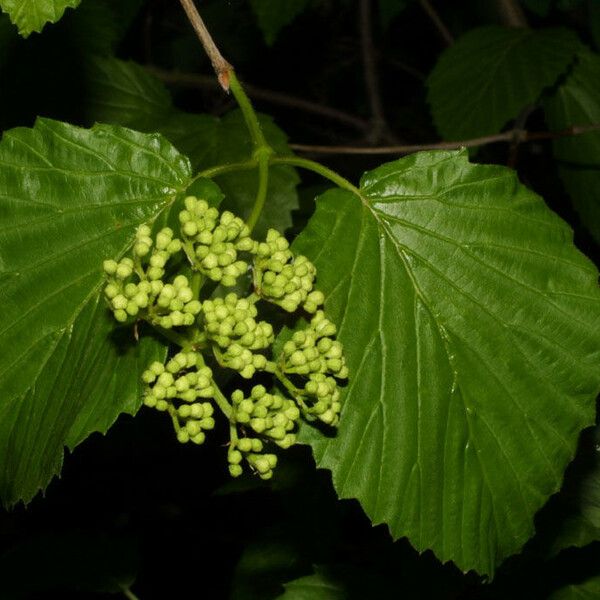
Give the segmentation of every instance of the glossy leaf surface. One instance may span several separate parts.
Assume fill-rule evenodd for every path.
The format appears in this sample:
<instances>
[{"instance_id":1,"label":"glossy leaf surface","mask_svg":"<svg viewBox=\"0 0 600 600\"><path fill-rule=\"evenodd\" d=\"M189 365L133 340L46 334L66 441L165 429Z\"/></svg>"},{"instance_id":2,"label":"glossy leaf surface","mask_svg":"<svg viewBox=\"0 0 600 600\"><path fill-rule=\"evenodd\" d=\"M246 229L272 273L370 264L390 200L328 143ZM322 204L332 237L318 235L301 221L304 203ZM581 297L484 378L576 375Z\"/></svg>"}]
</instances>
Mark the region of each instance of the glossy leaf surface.
<instances>
[{"instance_id":1,"label":"glossy leaf surface","mask_svg":"<svg viewBox=\"0 0 600 600\"><path fill-rule=\"evenodd\" d=\"M116 329L100 294L103 282L102 259L121 256L131 242L137 225L153 219L187 187L190 177L190 163L159 135L147 135L112 126L98 126L87 130L40 118L33 129L18 128L5 133L0 146L0 300L3 308L0 318L0 344L5 350L0 355L0 499L8 504L31 499L60 469L65 444L72 448L93 431L105 431L122 411L134 413L140 405L140 384L135 374L162 351L156 339L145 337L137 345L131 330Z\"/></svg>"},{"instance_id":2,"label":"glossy leaf surface","mask_svg":"<svg viewBox=\"0 0 600 600\"><path fill-rule=\"evenodd\" d=\"M600 387L600 298L595 267L572 246L572 231L505 167L471 165L463 152L420 153L382 166L362 177L360 196L344 190L330 190L318 200L318 210L294 245L297 251L316 261L319 287L327 294L327 308L339 326L339 338L344 344L351 372L339 432L327 439L308 426L303 429L304 439L312 444L318 464L333 471L334 484L340 497L357 497L374 523L387 523L394 537L406 536L418 550L432 549L442 561L453 560L461 569L490 574L502 559L517 551L533 532L533 515L560 486L564 469L574 454L579 431L594 421L594 400Z\"/></svg>"}]
</instances>

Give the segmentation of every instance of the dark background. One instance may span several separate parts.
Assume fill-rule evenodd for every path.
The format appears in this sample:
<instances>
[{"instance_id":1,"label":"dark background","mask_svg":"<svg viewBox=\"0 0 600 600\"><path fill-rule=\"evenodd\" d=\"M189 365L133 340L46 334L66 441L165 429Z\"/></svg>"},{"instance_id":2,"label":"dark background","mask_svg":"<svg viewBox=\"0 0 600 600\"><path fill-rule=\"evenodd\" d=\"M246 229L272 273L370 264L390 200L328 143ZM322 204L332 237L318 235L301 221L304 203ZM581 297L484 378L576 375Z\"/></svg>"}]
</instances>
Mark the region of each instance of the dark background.
<instances>
[{"instance_id":1,"label":"dark background","mask_svg":"<svg viewBox=\"0 0 600 600\"><path fill-rule=\"evenodd\" d=\"M463 575L452 565L443 566L429 553L419 556L406 541L393 542L384 526L372 528L356 501L336 501L328 473L316 471L307 448L295 448L287 454L270 485L248 477L232 483L226 472L224 437L217 431L202 448L178 445L167 418L143 409L135 419L124 415L105 437L95 433L65 460L63 474L28 506L0 512L0 598L50 598L60 590L60 598L100 598L137 576L131 588L141 600L153 598L271 598L282 592L282 582L311 572L316 564L347 583L355 598L544 598L553 589L593 573L600 557L599 544L564 552L550 561L539 551L561 513L560 500L553 499L537 519L540 533L521 556L508 560L491 585L472 574ZM246 0L216 0L197 3L215 38L244 81L348 112L369 123L370 112L363 74L358 4L351 0L315 0L311 8L289 25L271 48L266 45ZM401 15L384 28L374 2L371 27L387 126L379 136L368 125L363 132L332 119L263 100L255 101L258 109L272 115L295 143L368 145L393 141L412 143L438 141L425 99L425 79L446 45L418 2L410 2ZM93 43L93 33L75 29L69 11L63 21L24 41L11 34L0 58L0 130L32 123L38 114L84 125L86 97L82 44ZM123 1L129 12L119 25L117 55L167 70L210 74L210 67L178 3L173 0ZM543 196L551 207L574 227L576 244L598 263L598 249L572 209L556 172L550 142L524 143L512 157L506 144L487 145L474 155L474 160L504 164L513 159L521 180ZM455 37L478 25L504 22L493 1L435 2L435 6ZM209 83L199 88L176 84L170 88L180 109L221 115L234 106L232 100ZM532 26L565 25L573 28L590 44L584 2L572 2L568 10L553 9L545 19L526 13ZM350 178L390 157L327 156L318 159ZM310 214L317 180L304 175L301 208L294 216L294 230L301 228ZM529 130L544 129L543 114L537 110L528 119ZM580 467L569 470L575 482Z\"/></svg>"}]
</instances>

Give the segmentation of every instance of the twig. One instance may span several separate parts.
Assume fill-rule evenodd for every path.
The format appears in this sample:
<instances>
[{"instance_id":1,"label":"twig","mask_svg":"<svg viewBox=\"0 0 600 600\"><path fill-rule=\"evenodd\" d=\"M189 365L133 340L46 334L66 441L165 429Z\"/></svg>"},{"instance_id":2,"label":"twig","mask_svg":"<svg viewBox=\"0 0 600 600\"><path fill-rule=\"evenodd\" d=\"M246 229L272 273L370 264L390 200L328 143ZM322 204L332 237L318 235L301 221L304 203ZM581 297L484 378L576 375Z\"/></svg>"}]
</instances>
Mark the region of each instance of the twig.
<instances>
[{"instance_id":1,"label":"twig","mask_svg":"<svg viewBox=\"0 0 600 600\"><path fill-rule=\"evenodd\" d=\"M210 60L219 82L221 86L225 91L229 91L229 76L233 68L223 57L213 40L192 0L180 0L181 4L184 9L189 20L205 50Z\"/></svg>"},{"instance_id":2,"label":"twig","mask_svg":"<svg viewBox=\"0 0 600 600\"><path fill-rule=\"evenodd\" d=\"M380 141L381 135L386 126L386 124L381 97L374 46L372 35L371 10L371 0L360 0L359 5L359 24L363 69L365 87L370 108L372 130L370 133L370 141L375 142Z\"/></svg>"},{"instance_id":3,"label":"twig","mask_svg":"<svg viewBox=\"0 0 600 600\"><path fill-rule=\"evenodd\" d=\"M384 56L384 60L390 65L422 82L423 82L427 79L426 75L417 69L406 63L398 59L392 57Z\"/></svg>"},{"instance_id":4,"label":"twig","mask_svg":"<svg viewBox=\"0 0 600 600\"><path fill-rule=\"evenodd\" d=\"M527 121L530 115L536 106L532 104L525 107L517 117L514 122L513 131L516 131L515 136L510 143L508 155L507 165L512 168L516 168L520 142L519 132L525 131Z\"/></svg>"},{"instance_id":5,"label":"twig","mask_svg":"<svg viewBox=\"0 0 600 600\"><path fill-rule=\"evenodd\" d=\"M452 45L454 42L454 38L445 24L429 0L419 0L421 6L427 14L435 26L440 36L448 46Z\"/></svg>"},{"instance_id":6,"label":"twig","mask_svg":"<svg viewBox=\"0 0 600 600\"><path fill-rule=\"evenodd\" d=\"M296 144L290 144L291 149L303 152L321 154L351 154L366 155L389 154L407 154L426 150L455 149L463 147L472 147L504 142L521 143L540 140L546 140L579 135L600 130L600 123L585 125L574 125L558 131L549 131L531 132L518 129L512 129L498 134L458 141L447 141L423 144L370 147L342 146L327 146Z\"/></svg>"},{"instance_id":7,"label":"twig","mask_svg":"<svg viewBox=\"0 0 600 600\"><path fill-rule=\"evenodd\" d=\"M517 0L496 0L497 10L504 24L509 27L520 28L528 28L528 23L522 8Z\"/></svg>"},{"instance_id":8,"label":"twig","mask_svg":"<svg viewBox=\"0 0 600 600\"><path fill-rule=\"evenodd\" d=\"M321 116L344 124L365 133L369 128L369 121L343 111L283 93L266 89L253 85L244 83L244 89L251 98ZM220 89L219 85L212 76L206 75L169 71L147 65L146 69L164 82L203 89Z\"/></svg>"},{"instance_id":9,"label":"twig","mask_svg":"<svg viewBox=\"0 0 600 600\"><path fill-rule=\"evenodd\" d=\"M128 586L122 584L118 584L121 589L122 594L129 600L139 600L138 596L134 594Z\"/></svg>"}]
</instances>

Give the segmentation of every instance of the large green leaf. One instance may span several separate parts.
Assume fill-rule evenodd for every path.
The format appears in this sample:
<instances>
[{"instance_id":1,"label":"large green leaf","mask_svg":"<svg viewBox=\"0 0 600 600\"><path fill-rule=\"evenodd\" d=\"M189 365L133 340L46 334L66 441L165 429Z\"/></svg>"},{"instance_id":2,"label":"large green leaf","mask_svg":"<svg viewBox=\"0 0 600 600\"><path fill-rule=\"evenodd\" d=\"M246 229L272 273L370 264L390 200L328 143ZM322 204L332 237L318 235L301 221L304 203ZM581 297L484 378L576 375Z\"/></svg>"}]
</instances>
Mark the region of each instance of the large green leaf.
<instances>
[{"instance_id":1,"label":"large green leaf","mask_svg":"<svg viewBox=\"0 0 600 600\"><path fill-rule=\"evenodd\" d=\"M9 505L21 500L29 501L60 469L65 444L72 448L93 431L105 431L121 411L134 413L140 405L138 370L160 351L158 343L149 337L137 345L130 331L116 331L98 294L103 281L102 259L121 255L132 241L136 226L155 217L188 185L191 173L189 162L159 135L145 135L115 126L99 126L86 130L40 118L33 129L20 128L6 132L0 144L0 298L1 309L0 320L0 390L0 498Z\"/></svg>"},{"instance_id":2,"label":"large green leaf","mask_svg":"<svg viewBox=\"0 0 600 600\"><path fill-rule=\"evenodd\" d=\"M428 99L435 124L439 132L445 139L458 140L497 132L510 120L516 118L525 107L537 101L544 89L554 84L562 73L567 69L579 47L578 39L573 32L561 29L538 30L494 27L482 27L468 32L443 53L428 79Z\"/></svg>"},{"instance_id":3,"label":"large green leaf","mask_svg":"<svg viewBox=\"0 0 600 600\"><path fill-rule=\"evenodd\" d=\"M81 0L0 0L0 9L8 14L11 20L18 28L20 34L24 37L28 36L33 32L40 32L47 22L55 23L62 17L66 8L72 8L76 7L80 4Z\"/></svg>"},{"instance_id":4,"label":"large green leaf","mask_svg":"<svg viewBox=\"0 0 600 600\"><path fill-rule=\"evenodd\" d=\"M559 138L554 141L554 152L559 165L560 175L584 224L600 243L600 132L591 132L580 136ZM553 96L546 101L544 107L550 129L560 129L575 125L583 125L593 123L600 123L600 56L588 51L581 53L574 69L564 83Z\"/></svg>"},{"instance_id":5,"label":"large green leaf","mask_svg":"<svg viewBox=\"0 0 600 600\"><path fill-rule=\"evenodd\" d=\"M251 6L257 18L259 26L268 45L272 45L277 38L280 32L285 26L289 24L308 7L310 0L286 0L284 3L279 0L250 0Z\"/></svg>"},{"instance_id":6,"label":"large green leaf","mask_svg":"<svg viewBox=\"0 0 600 600\"><path fill-rule=\"evenodd\" d=\"M98 58L90 61L88 73L88 120L109 122L132 127L144 131L160 131L183 153L190 158L194 171L223 164L247 160L254 149L240 111L234 111L219 119L205 114L188 114L171 107L167 92L161 82L138 65L111 58ZM286 166L273 166L270 170L267 208L261 216L254 233L261 238L270 227L283 231L292 225L291 213L298 207L297 186L300 180L294 168ZM237 172L220 176L218 182L226 197L226 206L244 218L250 214L258 183L256 170ZM278 154L290 154L286 135L267 115L259 115L265 138Z\"/></svg>"},{"instance_id":7,"label":"large green leaf","mask_svg":"<svg viewBox=\"0 0 600 600\"><path fill-rule=\"evenodd\" d=\"M305 426L303 438L312 444L318 465L333 470L334 486L341 497L357 497L374 523L387 523L394 537L406 536L418 550L432 549L442 561L452 560L462 569L491 574L502 559L518 550L533 532L533 515L560 485L564 468L574 455L579 431L594 421L594 399L600 387L600 298L595 267L572 246L572 231L533 193L519 184L513 171L502 167L470 165L464 152L421 153L382 166L362 177L360 197L344 189L324 193L308 226L295 242L295 249L316 261L319 287L328 295L327 308L339 326L339 338L344 343L351 372L339 432L327 439Z\"/></svg>"}]
</instances>

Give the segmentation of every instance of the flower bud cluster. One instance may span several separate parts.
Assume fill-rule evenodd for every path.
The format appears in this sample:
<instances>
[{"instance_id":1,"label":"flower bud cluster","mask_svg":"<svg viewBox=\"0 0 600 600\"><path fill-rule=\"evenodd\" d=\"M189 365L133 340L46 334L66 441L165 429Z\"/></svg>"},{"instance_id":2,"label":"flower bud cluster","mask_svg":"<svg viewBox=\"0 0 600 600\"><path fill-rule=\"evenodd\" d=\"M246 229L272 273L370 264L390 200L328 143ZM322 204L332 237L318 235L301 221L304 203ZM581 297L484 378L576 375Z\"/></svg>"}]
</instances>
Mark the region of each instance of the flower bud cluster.
<instances>
[{"instance_id":1,"label":"flower bud cluster","mask_svg":"<svg viewBox=\"0 0 600 600\"><path fill-rule=\"evenodd\" d=\"M164 228L158 232L155 244L150 236L150 228L145 224L138 228L133 249L133 258L126 257L119 262L108 260L104 262L104 270L110 279L105 288L105 295L117 321L124 322L143 311L153 323L167 329L177 326L188 326L193 324L196 316L201 310L200 302L193 299L193 294L186 277L182 275L176 276L172 284L165 284L162 279L165 273L165 265L172 255L181 250L181 242L173 237L173 231L169 228Z\"/></svg>"},{"instance_id":2,"label":"flower bud cluster","mask_svg":"<svg viewBox=\"0 0 600 600\"><path fill-rule=\"evenodd\" d=\"M321 292L313 291L313 286L317 268L305 257L300 255L295 257L289 248L289 243L280 233L272 229L267 232L266 241L258 244L255 251L254 274L255 285L257 292L262 298L278 305L288 312L295 312L302 303L308 312L314 312L324 299Z\"/></svg>"},{"instance_id":3,"label":"flower bud cluster","mask_svg":"<svg viewBox=\"0 0 600 600\"><path fill-rule=\"evenodd\" d=\"M249 229L241 219L235 216L230 211L225 211L220 214L216 208L210 207L206 201L189 195L185 200L185 209L179 213L182 236L191 245L193 252L191 259L201 272L214 281L218 281L223 285L229 287L235 285L237 278L248 270L248 264L242 260L238 260L238 251L251 251L255 244L249 236Z\"/></svg>"},{"instance_id":4,"label":"flower bud cluster","mask_svg":"<svg viewBox=\"0 0 600 600\"><path fill-rule=\"evenodd\" d=\"M142 264L143 259L148 262L145 271L146 278L150 281L157 281L162 279L165 274L165 266L171 257L181 251L182 245L180 240L173 237L174 233L172 229L167 227L162 229L157 233L155 244L152 242L150 226L142 225L137 230L133 250L134 258Z\"/></svg>"},{"instance_id":5,"label":"flower bud cluster","mask_svg":"<svg viewBox=\"0 0 600 600\"><path fill-rule=\"evenodd\" d=\"M308 414L313 415L326 424L332 426L337 426L341 410L340 393L337 381L332 377L319 372L311 375L304 387L305 399L309 399L310 403L305 410Z\"/></svg>"},{"instance_id":6,"label":"flower bud cluster","mask_svg":"<svg viewBox=\"0 0 600 600\"><path fill-rule=\"evenodd\" d=\"M156 294L154 298L154 305L150 315L152 322L166 329L181 326L191 326L195 321L195 317L201 312L201 304L198 300L194 299L194 295L187 278L183 275L179 275L174 278L172 284L165 284L161 281L152 282Z\"/></svg>"},{"instance_id":7,"label":"flower bud cluster","mask_svg":"<svg viewBox=\"0 0 600 600\"><path fill-rule=\"evenodd\" d=\"M235 421L243 426L249 427L257 434L267 438L283 448L288 448L296 442L296 436L293 432L300 417L300 412L294 401L277 394L269 394L263 385L257 385L252 388L249 396L245 397L241 390L234 391L232 395Z\"/></svg>"},{"instance_id":8,"label":"flower bud cluster","mask_svg":"<svg viewBox=\"0 0 600 600\"><path fill-rule=\"evenodd\" d=\"M245 397L241 390L234 391L232 395L233 411L233 422L245 429L251 430L254 434L274 443L283 448L288 448L296 442L296 436L292 432L296 427L300 412L293 401L275 394L269 394L261 384L253 387L249 396ZM242 462L243 458L253 471L259 474L262 479L270 479L273 475L273 470L277 463L277 455L263 452L264 442L258 437L237 437L232 440L228 453L229 471L232 476L237 477L243 473Z\"/></svg>"},{"instance_id":9,"label":"flower bud cluster","mask_svg":"<svg viewBox=\"0 0 600 600\"><path fill-rule=\"evenodd\" d=\"M116 319L122 323L141 318L158 328L172 341L192 350L181 351L165 363L153 362L141 376L145 384L144 405L170 414L179 441L203 444L207 432L215 427L213 401L230 422L231 441L228 452L229 470L232 476L239 476L246 466L264 479L271 479L278 457L269 452L268 443L286 449L296 443L296 430L301 413L332 426L337 425L341 408L339 382L348 376L341 343L335 339L336 328L322 310L325 298L322 292L314 288L316 268L305 256L294 256L286 239L276 231L270 229L264 242L253 241L243 221L228 211L220 212L202 199L188 196L179 215L181 240L175 238L173 230L165 226L153 237L149 225L138 227L131 255L119 261L106 260L103 267L108 277L105 295ZM194 287L183 273L172 273L181 262L169 260L183 249L194 270L225 286L233 286L249 267L239 253L253 254L253 292L246 298L230 292L225 296L199 300L197 285L204 278L194 277ZM271 373L292 398L285 397L278 391L268 392L263 385L248 385L249 392L238 389L231 395L231 404L217 387L199 349L211 351L219 365L235 370L242 378L251 379L257 371ZM272 323L258 320L257 301L268 301L291 313L301 309L312 316L305 328L294 333L274 363L269 352L275 341ZM190 327L186 332L165 332L176 327Z\"/></svg>"},{"instance_id":10,"label":"flower bud cluster","mask_svg":"<svg viewBox=\"0 0 600 600\"><path fill-rule=\"evenodd\" d=\"M297 331L293 334L291 339L284 344L280 362L285 373L308 376L319 373L329 374L340 379L346 379L348 375L348 370L345 363L342 344L333 338L337 331L335 325L327 318L322 310L318 310L311 320L309 326L305 329Z\"/></svg>"},{"instance_id":11,"label":"flower bud cluster","mask_svg":"<svg viewBox=\"0 0 600 600\"><path fill-rule=\"evenodd\" d=\"M245 460L253 472L257 473L261 479L266 480L271 479L273 475L273 471L277 464L277 455L270 453L263 452L264 448L263 442L257 438L242 437L231 444L228 453L229 472L232 477L239 477L243 472L242 461Z\"/></svg>"},{"instance_id":12,"label":"flower bud cluster","mask_svg":"<svg viewBox=\"0 0 600 600\"><path fill-rule=\"evenodd\" d=\"M257 310L255 304L247 298L239 298L236 294L230 293L224 298L217 298L205 301L202 306L204 318L204 325L208 338L216 344L220 349L217 354L223 365L238 371L245 379L253 376L256 370L266 370L269 366L269 362L265 356L253 351L267 349L274 342L274 334L272 325L264 321L256 322Z\"/></svg>"},{"instance_id":13,"label":"flower bud cluster","mask_svg":"<svg viewBox=\"0 0 600 600\"><path fill-rule=\"evenodd\" d=\"M142 374L142 380L147 384L143 400L145 405L162 412L169 411L173 418L178 440L183 443L190 441L201 445L205 439L205 431L214 429L215 423L213 415L214 410L211 403L203 400L212 398L215 392L211 369L204 365L201 355L195 352L181 352L172 357L166 364L156 361Z\"/></svg>"},{"instance_id":14,"label":"flower bud cluster","mask_svg":"<svg viewBox=\"0 0 600 600\"><path fill-rule=\"evenodd\" d=\"M322 310L318 310L312 318L308 327L295 332L290 340L285 343L279 361L283 372L288 374L309 376L302 391L304 408L307 414L316 416L325 423L332 426L337 425L341 408L339 388L336 379L347 379L348 371L343 354L342 344L333 338L337 332L336 327L325 315Z\"/></svg>"}]
</instances>

